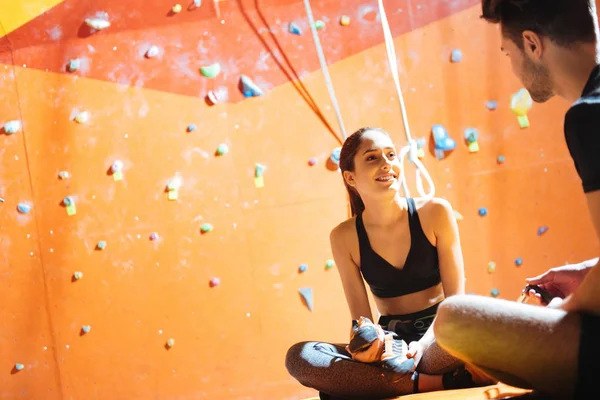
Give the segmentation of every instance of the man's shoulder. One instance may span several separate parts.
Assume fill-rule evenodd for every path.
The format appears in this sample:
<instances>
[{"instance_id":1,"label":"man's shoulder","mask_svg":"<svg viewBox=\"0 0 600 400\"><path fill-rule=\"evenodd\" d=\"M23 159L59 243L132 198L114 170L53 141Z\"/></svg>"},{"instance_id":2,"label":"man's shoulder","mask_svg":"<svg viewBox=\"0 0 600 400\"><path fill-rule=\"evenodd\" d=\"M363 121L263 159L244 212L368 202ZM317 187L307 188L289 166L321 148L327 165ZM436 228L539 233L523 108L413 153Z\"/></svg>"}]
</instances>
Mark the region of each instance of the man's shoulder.
<instances>
[{"instance_id":1,"label":"man's shoulder","mask_svg":"<svg viewBox=\"0 0 600 400\"><path fill-rule=\"evenodd\" d=\"M600 125L600 87L581 97L570 106L565 115L565 128L571 127L575 125L583 124L588 125L589 123Z\"/></svg>"}]
</instances>

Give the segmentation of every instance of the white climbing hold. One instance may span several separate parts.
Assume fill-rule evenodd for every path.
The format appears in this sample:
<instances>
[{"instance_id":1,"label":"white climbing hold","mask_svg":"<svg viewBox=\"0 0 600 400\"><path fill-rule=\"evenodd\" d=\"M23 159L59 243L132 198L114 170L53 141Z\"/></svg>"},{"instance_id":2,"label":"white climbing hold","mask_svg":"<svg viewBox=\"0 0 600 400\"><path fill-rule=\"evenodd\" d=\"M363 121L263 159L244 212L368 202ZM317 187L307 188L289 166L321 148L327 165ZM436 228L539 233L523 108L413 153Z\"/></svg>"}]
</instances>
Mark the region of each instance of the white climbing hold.
<instances>
[{"instance_id":1,"label":"white climbing hold","mask_svg":"<svg viewBox=\"0 0 600 400\"><path fill-rule=\"evenodd\" d=\"M81 65L81 60L79 59L73 59L69 61L68 67L68 71L70 72L74 72L80 69Z\"/></svg>"},{"instance_id":2,"label":"white climbing hold","mask_svg":"<svg viewBox=\"0 0 600 400\"><path fill-rule=\"evenodd\" d=\"M176 341L172 338L170 338L169 340L168 338L167 345L169 348L174 346L175 342Z\"/></svg>"},{"instance_id":3,"label":"white climbing hold","mask_svg":"<svg viewBox=\"0 0 600 400\"><path fill-rule=\"evenodd\" d=\"M85 20L85 23L90 27L96 30L102 30L107 28L111 25L109 21L107 19L99 18L89 18Z\"/></svg>"},{"instance_id":4,"label":"white climbing hold","mask_svg":"<svg viewBox=\"0 0 600 400\"><path fill-rule=\"evenodd\" d=\"M200 7L201 5L201 0L194 0L194 4L196 7Z\"/></svg>"},{"instance_id":5,"label":"white climbing hold","mask_svg":"<svg viewBox=\"0 0 600 400\"><path fill-rule=\"evenodd\" d=\"M22 129L22 125L21 121L17 120L11 120L13 121L8 121L4 126L4 132L7 134L13 134L18 132Z\"/></svg>"},{"instance_id":6,"label":"white climbing hold","mask_svg":"<svg viewBox=\"0 0 600 400\"><path fill-rule=\"evenodd\" d=\"M157 46L153 45L147 50L146 55L146 57L149 58L153 58L159 55L160 54L160 50Z\"/></svg>"}]
</instances>

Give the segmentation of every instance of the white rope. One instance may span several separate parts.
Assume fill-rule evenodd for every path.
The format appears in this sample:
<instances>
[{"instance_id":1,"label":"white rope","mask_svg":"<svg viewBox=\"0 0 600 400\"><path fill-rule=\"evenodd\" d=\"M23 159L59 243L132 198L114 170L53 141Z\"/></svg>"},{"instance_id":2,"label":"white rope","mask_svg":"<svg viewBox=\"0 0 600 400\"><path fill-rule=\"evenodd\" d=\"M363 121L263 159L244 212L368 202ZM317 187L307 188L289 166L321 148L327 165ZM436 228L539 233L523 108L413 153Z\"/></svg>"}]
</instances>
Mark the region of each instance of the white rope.
<instances>
[{"instance_id":1,"label":"white rope","mask_svg":"<svg viewBox=\"0 0 600 400\"><path fill-rule=\"evenodd\" d=\"M327 64L319 38L309 0L304 0L304 4L305 6L309 24L310 25L319 60L325 79L327 88L332 102L344 141L347 137L341 114L329 72L327 66Z\"/></svg>"},{"instance_id":2,"label":"white rope","mask_svg":"<svg viewBox=\"0 0 600 400\"><path fill-rule=\"evenodd\" d=\"M417 142L411 137L407 114L399 79L398 68L394 44L391 32L382 0L378 0L387 53L391 72L399 99L405 134L407 139L407 145L401 148L399 153L401 168L401 183L406 197L410 197L404 173L404 159L408 153L408 160L416 165L417 170L416 181L417 190L420 196L430 198L434 196L435 190L434 184L428 172L417 156ZM430 188L429 194L424 192L421 175L424 176Z\"/></svg>"}]
</instances>

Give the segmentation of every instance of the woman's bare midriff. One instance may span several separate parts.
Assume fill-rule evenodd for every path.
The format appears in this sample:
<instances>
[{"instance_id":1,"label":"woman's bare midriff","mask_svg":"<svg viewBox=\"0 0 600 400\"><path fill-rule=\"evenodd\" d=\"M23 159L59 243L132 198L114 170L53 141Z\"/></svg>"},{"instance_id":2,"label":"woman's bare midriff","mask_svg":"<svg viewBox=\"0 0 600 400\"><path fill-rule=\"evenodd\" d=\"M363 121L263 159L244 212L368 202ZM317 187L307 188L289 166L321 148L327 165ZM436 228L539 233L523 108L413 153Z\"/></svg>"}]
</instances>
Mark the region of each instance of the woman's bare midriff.
<instances>
[{"instance_id":1,"label":"woman's bare midriff","mask_svg":"<svg viewBox=\"0 0 600 400\"><path fill-rule=\"evenodd\" d=\"M392 298L380 298L376 296L373 296L378 310L381 315L397 315L408 314L418 312L433 306L444 299L443 285L440 282L440 284L418 292Z\"/></svg>"}]
</instances>

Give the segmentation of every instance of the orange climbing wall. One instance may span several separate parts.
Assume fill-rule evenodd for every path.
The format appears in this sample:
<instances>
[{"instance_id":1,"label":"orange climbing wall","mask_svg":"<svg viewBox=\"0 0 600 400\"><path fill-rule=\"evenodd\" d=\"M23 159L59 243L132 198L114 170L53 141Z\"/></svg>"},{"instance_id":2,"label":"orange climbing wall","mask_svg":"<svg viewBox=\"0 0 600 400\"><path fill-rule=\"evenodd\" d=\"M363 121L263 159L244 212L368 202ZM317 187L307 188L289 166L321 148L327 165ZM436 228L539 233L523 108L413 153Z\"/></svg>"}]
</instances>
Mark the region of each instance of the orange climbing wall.
<instances>
[{"instance_id":1,"label":"orange climbing wall","mask_svg":"<svg viewBox=\"0 0 600 400\"><path fill-rule=\"evenodd\" d=\"M9 0L0 0L0 125L15 119L23 120L23 132L1 136L0 193L0 236L2 289L0 347L0 394L5 398L51 399L225 399L302 398L315 394L290 378L284 368L285 350L297 340L345 341L350 318L336 270L323 267L331 255L328 240L329 230L348 216L342 177L324 165L340 134L300 1L205 0L199 10L185 4L181 13L172 15L169 2L126 1L38 0L19 5ZM594 243L579 182L562 138L562 117L567 105L557 99L530 111L531 127L522 131L508 108L510 94L520 88L500 50L496 28L480 21L477 0L415 2L403 0L388 6L413 136L428 137L432 124L443 123L459 146L441 162L428 152L424 161L436 184L437 195L447 198L464 217L460 224L466 265L467 291L488 295L495 286L503 298L516 299L525 278L552 266L593 257ZM321 36L347 131L367 125L386 127L401 145L405 143L398 104L387 62L375 0L313 1L314 16L327 22ZM262 97L245 99L237 87L240 73L248 75L266 92ZM108 13L112 26L91 35L82 23L100 10ZM461 138L465 127L479 128L481 151L470 155ZM228 90L228 102L210 107L203 98L212 89ZM177 175L183 182L177 201L169 201L164 188ZM197 68L219 61L223 72L213 80L200 75ZM300 300L298 288L312 287L315 307L311 313ZM116 159L125 163L124 179L116 182L107 171ZM266 165L263 189L254 186L254 163ZM61 202L68 195L75 200L76 214L69 217ZM160 47L160 57L146 60L143 53L151 44ZM81 71L65 72L69 59L82 58ZM78 125L72 118L81 110L90 112L90 122ZM301 36L291 35L286 28L292 19L304 30ZM448 63L452 48L462 49L462 63ZM341 27L337 20L345 13L353 18L350 27ZM230 153L216 157L215 150L220 143L229 145ZM17 213L17 203L33 205L30 214ZM490 98L500 103L494 112L484 108ZM535 234L541 224L550 228L542 237ZM219 277L221 285L209 288L211 277ZM60 181L58 172L67 170L72 177ZM212 223L213 231L201 233L203 223ZM496 273L486 271L489 261L496 262ZM101 239L108 244L103 251L94 248ZM487 207L488 216L478 217L478 208ZM313 156L320 162L311 168L306 162ZM297 273L299 264L310 266L304 274ZM517 256L524 259L521 268L513 265ZM80 334L83 324L92 327L88 334ZM503 165L496 163L498 154L507 157ZM75 271L83 272L81 280L72 280ZM170 337L176 341L172 348L164 347ZM148 239L154 231L160 235L156 242ZM196 124L196 131L186 132L188 124Z\"/></svg>"}]
</instances>

